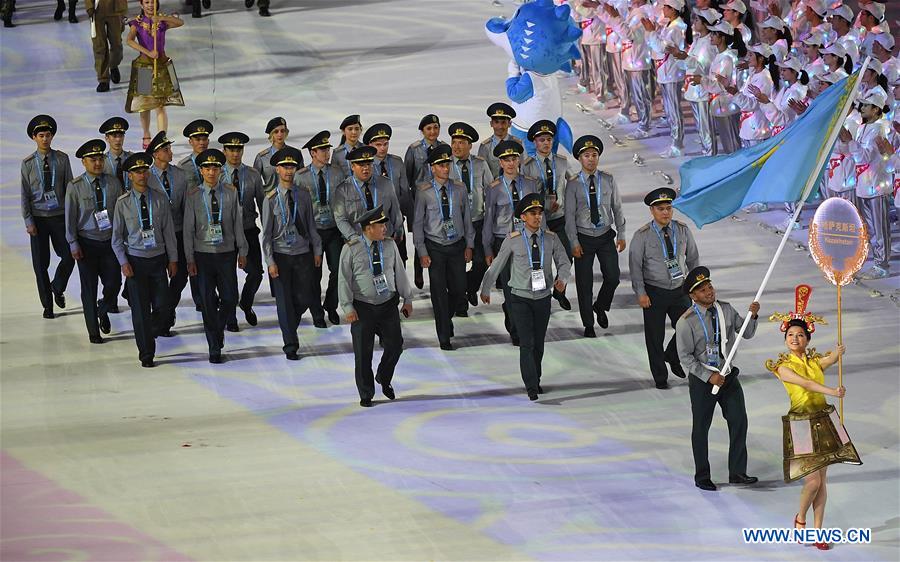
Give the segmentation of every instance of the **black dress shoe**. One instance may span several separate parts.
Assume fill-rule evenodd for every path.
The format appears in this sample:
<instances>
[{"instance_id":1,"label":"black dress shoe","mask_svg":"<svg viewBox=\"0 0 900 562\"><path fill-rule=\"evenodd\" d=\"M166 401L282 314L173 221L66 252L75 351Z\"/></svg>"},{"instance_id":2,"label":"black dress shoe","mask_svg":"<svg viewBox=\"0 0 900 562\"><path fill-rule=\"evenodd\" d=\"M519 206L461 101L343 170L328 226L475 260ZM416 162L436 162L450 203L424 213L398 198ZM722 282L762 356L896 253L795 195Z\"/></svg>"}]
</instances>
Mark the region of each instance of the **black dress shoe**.
<instances>
[{"instance_id":1,"label":"black dress shoe","mask_svg":"<svg viewBox=\"0 0 900 562\"><path fill-rule=\"evenodd\" d=\"M6 17L8 18L3 18L3 26L6 28L13 28L17 25L13 23L11 17Z\"/></svg>"},{"instance_id":2,"label":"black dress shoe","mask_svg":"<svg viewBox=\"0 0 900 562\"><path fill-rule=\"evenodd\" d=\"M382 392L384 396L393 401L396 397L393 387L390 385L382 385Z\"/></svg>"},{"instance_id":3,"label":"black dress shoe","mask_svg":"<svg viewBox=\"0 0 900 562\"><path fill-rule=\"evenodd\" d=\"M199 305L195 305L195 311L198 312L202 312L202 307Z\"/></svg>"},{"instance_id":4,"label":"black dress shoe","mask_svg":"<svg viewBox=\"0 0 900 562\"><path fill-rule=\"evenodd\" d=\"M519 347L520 345L520 339L517 337L511 337L511 344L515 347Z\"/></svg>"},{"instance_id":5,"label":"black dress shoe","mask_svg":"<svg viewBox=\"0 0 900 562\"><path fill-rule=\"evenodd\" d=\"M245 0L245 7L248 8L248 9L253 7L255 0Z\"/></svg>"},{"instance_id":6,"label":"black dress shoe","mask_svg":"<svg viewBox=\"0 0 900 562\"><path fill-rule=\"evenodd\" d=\"M213 354L209 356L209 362L213 364L221 364L225 362L224 357L220 354Z\"/></svg>"},{"instance_id":7,"label":"black dress shoe","mask_svg":"<svg viewBox=\"0 0 900 562\"><path fill-rule=\"evenodd\" d=\"M109 316L107 313L103 312L98 315L98 320L100 329L103 334L109 334L111 331L111 324Z\"/></svg>"},{"instance_id":8,"label":"black dress shoe","mask_svg":"<svg viewBox=\"0 0 900 562\"><path fill-rule=\"evenodd\" d=\"M732 484L748 485L757 483L759 478L755 477L749 476L745 474L738 474L729 476L729 483Z\"/></svg>"},{"instance_id":9,"label":"black dress shoe","mask_svg":"<svg viewBox=\"0 0 900 562\"><path fill-rule=\"evenodd\" d=\"M359 403L361 407L366 407L366 408L374 406L371 399L361 399Z\"/></svg>"},{"instance_id":10,"label":"black dress shoe","mask_svg":"<svg viewBox=\"0 0 900 562\"><path fill-rule=\"evenodd\" d=\"M707 491L716 491L717 489L716 485L709 479L699 481L695 482L695 486L701 489Z\"/></svg>"},{"instance_id":11,"label":"black dress shoe","mask_svg":"<svg viewBox=\"0 0 900 562\"><path fill-rule=\"evenodd\" d=\"M291 361L295 361L299 360L299 356L297 352L287 352L286 355L286 359Z\"/></svg>"},{"instance_id":12,"label":"black dress shoe","mask_svg":"<svg viewBox=\"0 0 900 562\"><path fill-rule=\"evenodd\" d=\"M146 360L142 360L140 365L144 368L154 368L155 364L153 359L150 359Z\"/></svg>"},{"instance_id":13,"label":"black dress shoe","mask_svg":"<svg viewBox=\"0 0 900 562\"><path fill-rule=\"evenodd\" d=\"M570 302L564 293L554 291L554 297L558 302L561 308L567 311L571 310L572 306Z\"/></svg>"},{"instance_id":14,"label":"black dress shoe","mask_svg":"<svg viewBox=\"0 0 900 562\"><path fill-rule=\"evenodd\" d=\"M422 274L417 274L419 275L415 275L414 282L415 286L419 289L422 289L424 285L424 280Z\"/></svg>"},{"instance_id":15,"label":"black dress shoe","mask_svg":"<svg viewBox=\"0 0 900 562\"><path fill-rule=\"evenodd\" d=\"M113 67L110 71L110 78L112 83L116 84L120 83L121 79L121 75L118 67Z\"/></svg>"},{"instance_id":16,"label":"black dress shoe","mask_svg":"<svg viewBox=\"0 0 900 562\"><path fill-rule=\"evenodd\" d=\"M334 325L340 325L340 316L336 310L328 310L327 312L328 320Z\"/></svg>"},{"instance_id":17,"label":"black dress shoe","mask_svg":"<svg viewBox=\"0 0 900 562\"><path fill-rule=\"evenodd\" d=\"M192 18L202 18L202 15L198 8L192 11Z\"/></svg>"},{"instance_id":18,"label":"black dress shoe","mask_svg":"<svg viewBox=\"0 0 900 562\"><path fill-rule=\"evenodd\" d=\"M477 291L473 292L468 295L468 301L471 306L476 307L478 306L478 296Z\"/></svg>"},{"instance_id":19,"label":"black dress shoe","mask_svg":"<svg viewBox=\"0 0 900 562\"><path fill-rule=\"evenodd\" d=\"M544 390L540 384L537 387L537 393L539 394L543 394L544 392Z\"/></svg>"},{"instance_id":20,"label":"black dress shoe","mask_svg":"<svg viewBox=\"0 0 900 562\"><path fill-rule=\"evenodd\" d=\"M595 330L592 325L591 327L585 327L584 330L583 337L588 338L596 338L597 336Z\"/></svg>"},{"instance_id":21,"label":"black dress shoe","mask_svg":"<svg viewBox=\"0 0 900 562\"><path fill-rule=\"evenodd\" d=\"M318 319L314 319L313 324L316 328L324 329L328 327L326 322L324 318L316 318Z\"/></svg>"},{"instance_id":22,"label":"black dress shoe","mask_svg":"<svg viewBox=\"0 0 900 562\"><path fill-rule=\"evenodd\" d=\"M528 390L527 388L527 394L529 398L531 401L535 401L539 398L537 390L529 388Z\"/></svg>"},{"instance_id":23,"label":"black dress shoe","mask_svg":"<svg viewBox=\"0 0 900 562\"><path fill-rule=\"evenodd\" d=\"M225 329L229 332L238 332L241 330L236 322L232 323L227 323Z\"/></svg>"},{"instance_id":24,"label":"black dress shoe","mask_svg":"<svg viewBox=\"0 0 900 562\"><path fill-rule=\"evenodd\" d=\"M110 306L108 310L108 313L115 314L119 314L120 310L117 304Z\"/></svg>"},{"instance_id":25,"label":"black dress shoe","mask_svg":"<svg viewBox=\"0 0 900 562\"><path fill-rule=\"evenodd\" d=\"M65 10L65 3L59 1L56 9L54 13L53 19L56 21L60 21Z\"/></svg>"},{"instance_id":26,"label":"black dress shoe","mask_svg":"<svg viewBox=\"0 0 900 562\"><path fill-rule=\"evenodd\" d=\"M670 388L669 384L666 382L662 382L664 383L657 383L655 384L656 388L662 390L666 390Z\"/></svg>"},{"instance_id":27,"label":"black dress shoe","mask_svg":"<svg viewBox=\"0 0 900 562\"><path fill-rule=\"evenodd\" d=\"M64 293L60 292L59 294L54 292L53 296L55 304L59 308L64 309L66 306L66 299Z\"/></svg>"},{"instance_id":28,"label":"black dress shoe","mask_svg":"<svg viewBox=\"0 0 900 562\"><path fill-rule=\"evenodd\" d=\"M175 332L170 329L165 329L159 333L158 337L170 338L175 336L177 332Z\"/></svg>"},{"instance_id":29,"label":"black dress shoe","mask_svg":"<svg viewBox=\"0 0 900 562\"><path fill-rule=\"evenodd\" d=\"M606 312L595 302L592 308L596 314L598 325L603 329L607 329L609 325L608 318Z\"/></svg>"},{"instance_id":30,"label":"black dress shoe","mask_svg":"<svg viewBox=\"0 0 900 562\"><path fill-rule=\"evenodd\" d=\"M202 0L202 4L203 8L208 9L212 8L211 7L211 0Z\"/></svg>"},{"instance_id":31,"label":"black dress shoe","mask_svg":"<svg viewBox=\"0 0 900 562\"><path fill-rule=\"evenodd\" d=\"M258 323L258 319L256 314L252 307L242 308L245 315L245 319L250 326L256 326Z\"/></svg>"},{"instance_id":32,"label":"black dress shoe","mask_svg":"<svg viewBox=\"0 0 900 562\"><path fill-rule=\"evenodd\" d=\"M455 316L460 317L468 317L468 313L467 310L462 310L455 313Z\"/></svg>"},{"instance_id":33,"label":"black dress shoe","mask_svg":"<svg viewBox=\"0 0 900 562\"><path fill-rule=\"evenodd\" d=\"M106 341L99 335L90 335L89 338L90 343L95 344L102 344Z\"/></svg>"},{"instance_id":34,"label":"black dress shoe","mask_svg":"<svg viewBox=\"0 0 900 562\"><path fill-rule=\"evenodd\" d=\"M441 342L440 345L440 349L447 351L451 351L454 350L452 343L448 341L449 342Z\"/></svg>"},{"instance_id":35,"label":"black dress shoe","mask_svg":"<svg viewBox=\"0 0 900 562\"><path fill-rule=\"evenodd\" d=\"M68 22L70 23L77 24L79 21L77 17L73 11L70 11L69 15L68 16Z\"/></svg>"},{"instance_id":36,"label":"black dress shoe","mask_svg":"<svg viewBox=\"0 0 900 562\"><path fill-rule=\"evenodd\" d=\"M54 319L55 315L52 309L44 309L42 315L44 319Z\"/></svg>"},{"instance_id":37,"label":"black dress shoe","mask_svg":"<svg viewBox=\"0 0 900 562\"><path fill-rule=\"evenodd\" d=\"M260 8L259 11L259 15L262 17L270 17L271 15L268 8Z\"/></svg>"},{"instance_id":38,"label":"black dress shoe","mask_svg":"<svg viewBox=\"0 0 900 562\"><path fill-rule=\"evenodd\" d=\"M110 89L109 82L100 82L97 87L96 90L98 92L108 92Z\"/></svg>"},{"instance_id":39,"label":"black dress shoe","mask_svg":"<svg viewBox=\"0 0 900 562\"><path fill-rule=\"evenodd\" d=\"M679 361L676 363L670 363L670 367L673 375L679 378L686 378L686 374L681 365Z\"/></svg>"}]
</instances>

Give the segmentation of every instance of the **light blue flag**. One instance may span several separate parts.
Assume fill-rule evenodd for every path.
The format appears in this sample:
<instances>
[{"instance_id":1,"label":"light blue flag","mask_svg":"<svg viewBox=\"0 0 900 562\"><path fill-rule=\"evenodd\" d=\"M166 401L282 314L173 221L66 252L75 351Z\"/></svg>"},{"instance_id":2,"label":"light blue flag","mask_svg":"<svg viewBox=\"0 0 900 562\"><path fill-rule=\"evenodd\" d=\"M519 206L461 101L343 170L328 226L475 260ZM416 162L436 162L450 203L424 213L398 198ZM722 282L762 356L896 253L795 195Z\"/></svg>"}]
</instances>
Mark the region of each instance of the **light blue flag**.
<instances>
[{"instance_id":1,"label":"light blue flag","mask_svg":"<svg viewBox=\"0 0 900 562\"><path fill-rule=\"evenodd\" d=\"M847 103L851 103L859 77L858 72L833 85L817 97L805 112L779 134L757 145L739 150L729 155L695 158L680 166L681 190L673 205L692 220L698 227L715 222L754 202L794 202L804 198L803 190L810 176L817 175L820 179L825 167L815 169L823 153L830 154L833 148L832 132L843 125L840 118Z\"/></svg>"}]
</instances>

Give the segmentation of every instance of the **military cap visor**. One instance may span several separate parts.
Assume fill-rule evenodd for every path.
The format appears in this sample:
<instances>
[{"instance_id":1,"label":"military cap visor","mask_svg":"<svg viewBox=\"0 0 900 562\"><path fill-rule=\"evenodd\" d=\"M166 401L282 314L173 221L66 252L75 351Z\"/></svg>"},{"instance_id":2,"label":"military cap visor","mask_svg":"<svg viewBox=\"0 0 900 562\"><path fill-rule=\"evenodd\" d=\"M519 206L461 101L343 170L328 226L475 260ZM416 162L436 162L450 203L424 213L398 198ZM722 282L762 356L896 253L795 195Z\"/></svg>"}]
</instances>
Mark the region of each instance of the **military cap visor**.
<instances>
[{"instance_id":1,"label":"military cap visor","mask_svg":"<svg viewBox=\"0 0 900 562\"><path fill-rule=\"evenodd\" d=\"M201 167L210 166L222 167L224 164L226 159L224 153L217 149L208 149L199 154L196 159L196 164Z\"/></svg>"},{"instance_id":2,"label":"military cap visor","mask_svg":"<svg viewBox=\"0 0 900 562\"><path fill-rule=\"evenodd\" d=\"M543 198L532 195L530 196L525 196L524 198L517 202L515 210L516 216L520 216L526 213L531 209L536 208L544 209L544 203L542 199Z\"/></svg>"},{"instance_id":3,"label":"military cap visor","mask_svg":"<svg viewBox=\"0 0 900 562\"><path fill-rule=\"evenodd\" d=\"M469 124L462 122L455 122L448 127L448 131L452 139L453 138L463 138L473 143L478 141L479 136L476 130Z\"/></svg>"},{"instance_id":4,"label":"military cap visor","mask_svg":"<svg viewBox=\"0 0 900 562\"><path fill-rule=\"evenodd\" d=\"M493 152L494 156L500 159L513 156L520 156L523 152L523 147L517 142L510 140L506 140L498 143Z\"/></svg>"},{"instance_id":5,"label":"military cap visor","mask_svg":"<svg viewBox=\"0 0 900 562\"><path fill-rule=\"evenodd\" d=\"M582 137L581 137L574 143L573 150L574 155L577 159L586 150L592 149L596 150L601 155L603 151L603 143L598 137L591 135L587 135Z\"/></svg>"},{"instance_id":6,"label":"military cap visor","mask_svg":"<svg viewBox=\"0 0 900 562\"><path fill-rule=\"evenodd\" d=\"M330 142L330 131L321 131L310 139L302 148L308 149L310 150L319 148L332 147L332 145Z\"/></svg>"},{"instance_id":7,"label":"military cap visor","mask_svg":"<svg viewBox=\"0 0 900 562\"><path fill-rule=\"evenodd\" d=\"M57 123L51 116L42 114L34 117L29 123L27 127L27 132L29 137L33 137L38 133L48 131L55 135L57 131Z\"/></svg>"},{"instance_id":8,"label":"military cap visor","mask_svg":"<svg viewBox=\"0 0 900 562\"><path fill-rule=\"evenodd\" d=\"M363 144L369 144L375 140L384 139L390 139L392 136L392 128L388 125L384 123L379 123L374 125L373 125L366 130L363 136Z\"/></svg>"},{"instance_id":9,"label":"military cap visor","mask_svg":"<svg viewBox=\"0 0 900 562\"><path fill-rule=\"evenodd\" d=\"M557 131L556 126L552 121L546 120L539 120L530 127L527 133L527 137L529 141L533 141L538 136L544 134L550 134L551 136L555 136Z\"/></svg>"},{"instance_id":10,"label":"military cap visor","mask_svg":"<svg viewBox=\"0 0 900 562\"><path fill-rule=\"evenodd\" d=\"M250 142L249 136L240 132L229 132L219 137L218 142L226 147L241 147Z\"/></svg>"},{"instance_id":11,"label":"military cap visor","mask_svg":"<svg viewBox=\"0 0 900 562\"><path fill-rule=\"evenodd\" d=\"M287 166L300 167L301 154L300 151L292 147L285 147L275 152L270 159L270 164L273 166Z\"/></svg>"},{"instance_id":12,"label":"military cap visor","mask_svg":"<svg viewBox=\"0 0 900 562\"><path fill-rule=\"evenodd\" d=\"M213 126L211 122L202 119L200 120L196 120L188 124L183 131L183 136L190 138L196 136L209 136L213 131Z\"/></svg>"},{"instance_id":13,"label":"military cap visor","mask_svg":"<svg viewBox=\"0 0 900 562\"><path fill-rule=\"evenodd\" d=\"M658 188L647 194L644 199L644 203L648 206L653 206L662 203L672 203L676 196L676 192L670 188Z\"/></svg>"},{"instance_id":14,"label":"military cap visor","mask_svg":"<svg viewBox=\"0 0 900 562\"><path fill-rule=\"evenodd\" d=\"M430 151L427 158L427 164L434 165L452 161L452 151L448 145L440 145Z\"/></svg>"},{"instance_id":15,"label":"military cap visor","mask_svg":"<svg viewBox=\"0 0 900 562\"><path fill-rule=\"evenodd\" d=\"M486 112L491 119L498 118L512 119L512 118L516 117L516 112L510 105L500 102L489 105Z\"/></svg>"},{"instance_id":16,"label":"military cap visor","mask_svg":"<svg viewBox=\"0 0 900 562\"><path fill-rule=\"evenodd\" d=\"M129 126L128 121L121 117L113 117L103 122L99 128L99 132L104 135L118 133L123 134L128 130Z\"/></svg>"},{"instance_id":17,"label":"military cap visor","mask_svg":"<svg viewBox=\"0 0 900 562\"><path fill-rule=\"evenodd\" d=\"M173 144L173 140L166 138L166 131L160 131L155 135L151 141L148 146L148 151L152 153L160 149Z\"/></svg>"},{"instance_id":18,"label":"military cap visor","mask_svg":"<svg viewBox=\"0 0 900 562\"><path fill-rule=\"evenodd\" d=\"M127 158L123 164L124 171L130 172L144 170L149 168L152 162L152 157L148 154L143 152L139 152L133 154Z\"/></svg>"},{"instance_id":19,"label":"military cap visor","mask_svg":"<svg viewBox=\"0 0 900 562\"><path fill-rule=\"evenodd\" d=\"M350 151L347 156L347 160L354 164L364 164L373 162L376 154L376 150L368 146L360 146Z\"/></svg>"},{"instance_id":20,"label":"military cap visor","mask_svg":"<svg viewBox=\"0 0 900 562\"><path fill-rule=\"evenodd\" d=\"M684 292L689 294L702 285L707 282L711 282L709 269L703 266L698 266L690 271L686 281L683 286Z\"/></svg>"},{"instance_id":21,"label":"military cap visor","mask_svg":"<svg viewBox=\"0 0 900 562\"><path fill-rule=\"evenodd\" d=\"M361 215L358 222L362 228L372 224L377 224L387 222L388 218L384 213L382 205L379 205Z\"/></svg>"},{"instance_id":22,"label":"military cap visor","mask_svg":"<svg viewBox=\"0 0 900 562\"><path fill-rule=\"evenodd\" d=\"M106 143L101 139L93 139L83 144L76 152L76 158L86 158L94 156L102 156L106 150Z\"/></svg>"}]
</instances>

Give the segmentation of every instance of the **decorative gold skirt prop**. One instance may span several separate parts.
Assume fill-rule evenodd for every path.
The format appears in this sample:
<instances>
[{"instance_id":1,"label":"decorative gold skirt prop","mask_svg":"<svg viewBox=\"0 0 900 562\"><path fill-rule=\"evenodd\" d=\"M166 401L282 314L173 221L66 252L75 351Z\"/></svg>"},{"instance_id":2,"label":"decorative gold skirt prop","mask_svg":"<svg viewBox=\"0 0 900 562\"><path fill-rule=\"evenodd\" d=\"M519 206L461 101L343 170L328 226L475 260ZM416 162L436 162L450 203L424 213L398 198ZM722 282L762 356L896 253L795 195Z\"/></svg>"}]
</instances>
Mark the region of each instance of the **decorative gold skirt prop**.
<instances>
[{"instance_id":1,"label":"decorative gold skirt prop","mask_svg":"<svg viewBox=\"0 0 900 562\"><path fill-rule=\"evenodd\" d=\"M810 414L788 414L782 417L783 426L784 474L785 482L792 482L828 465L840 463L861 465L862 463L856 450L832 405L828 405L823 409Z\"/></svg>"},{"instance_id":2,"label":"decorative gold skirt prop","mask_svg":"<svg viewBox=\"0 0 900 562\"><path fill-rule=\"evenodd\" d=\"M142 54L133 60L129 88L126 101L125 111L129 113L143 112L166 106L185 106L179 85L173 62L169 58L164 56L157 60L157 74L154 80L153 71L153 59Z\"/></svg>"}]
</instances>

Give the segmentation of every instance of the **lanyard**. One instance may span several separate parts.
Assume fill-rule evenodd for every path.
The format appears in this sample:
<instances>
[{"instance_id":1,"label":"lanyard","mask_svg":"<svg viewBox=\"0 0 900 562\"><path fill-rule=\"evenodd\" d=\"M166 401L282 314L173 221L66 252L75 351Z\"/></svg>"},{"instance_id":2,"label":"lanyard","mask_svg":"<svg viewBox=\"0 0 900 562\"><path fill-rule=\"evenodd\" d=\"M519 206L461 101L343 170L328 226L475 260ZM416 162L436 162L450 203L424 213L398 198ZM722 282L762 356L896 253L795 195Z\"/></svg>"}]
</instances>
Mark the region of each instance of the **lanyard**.
<instances>
[{"instance_id":1,"label":"lanyard","mask_svg":"<svg viewBox=\"0 0 900 562\"><path fill-rule=\"evenodd\" d=\"M356 175L351 175L351 179L359 195L364 207L365 207L366 201L364 194L355 176ZM370 180L370 192L372 193L373 207L374 208L378 206L378 194L375 188L374 183L374 176Z\"/></svg>"},{"instance_id":2,"label":"lanyard","mask_svg":"<svg viewBox=\"0 0 900 562\"><path fill-rule=\"evenodd\" d=\"M590 197L589 188L585 179L584 172L582 171L578 174L585 191L585 198L589 206L590 201ZM601 202L602 200L602 182L598 181L596 187L596 191L595 196L597 205L599 210L602 206ZM591 176L595 175L592 172Z\"/></svg>"},{"instance_id":3,"label":"lanyard","mask_svg":"<svg viewBox=\"0 0 900 562\"><path fill-rule=\"evenodd\" d=\"M530 239L525 228L521 230L526 251L526 256L528 257L532 270L534 270L530 243ZM538 230L540 242L540 266L542 270L544 266L544 234L542 229Z\"/></svg>"},{"instance_id":4,"label":"lanyard","mask_svg":"<svg viewBox=\"0 0 900 562\"><path fill-rule=\"evenodd\" d=\"M44 183L43 164L37 150L34 154L38 175L40 179L42 192L47 192L47 187ZM56 160L54 152L50 150L49 154L51 171L51 185L50 187L52 190L56 183Z\"/></svg>"},{"instance_id":5,"label":"lanyard","mask_svg":"<svg viewBox=\"0 0 900 562\"><path fill-rule=\"evenodd\" d=\"M100 205L100 201L97 197L96 191L92 181L91 182L87 173L86 172L83 176L85 182L89 185L92 192L95 203L95 208ZM103 196L103 209L107 209L107 194L106 183L102 176L98 176L96 179L100 181L101 189Z\"/></svg>"},{"instance_id":6,"label":"lanyard","mask_svg":"<svg viewBox=\"0 0 900 562\"><path fill-rule=\"evenodd\" d=\"M421 141L421 145L424 152L425 157L426 161L425 166L425 172L429 180L433 178L433 177L430 165L427 164L428 152L429 148L431 148L427 143L424 138ZM438 147L438 142L436 139L434 147Z\"/></svg>"},{"instance_id":7,"label":"lanyard","mask_svg":"<svg viewBox=\"0 0 900 562\"><path fill-rule=\"evenodd\" d=\"M320 170L316 170L313 164L309 164L309 169L313 177L314 192L315 192L317 201L321 205L328 206L330 199L330 176L327 172L327 170L324 165ZM324 175L326 188L326 199L324 202L320 200L318 185L318 173L322 173Z\"/></svg>"},{"instance_id":8,"label":"lanyard","mask_svg":"<svg viewBox=\"0 0 900 562\"><path fill-rule=\"evenodd\" d=\"M448 180L447 187L447 196L449 204L449 220L453 220L453 198L452 185ZM438 204L442 207L443 205L440 194L440 191L437 186L437 182L434 180L432 180L432 185L435 192ZM443 220L443 214L442 217Z\"/></svg>"},{"instance_id":9,"label":"lanyard","mask_svg":"<svg viewBox=\"0 0 900 562\"><path fill-rule=\"evenodd\" d=\"M501 175L501 179L509 199L510 203L513 208L513 215L514 211L515 204L508 182L505 175ZM521 191L522 185L521 181L519 181L519 190L520 200L522 195ZM520 180L521 176L520 174L514 181Z\"/></svg>"},{"instance_id":10,"label":"lanyard","mask_svg":"<svg viewBox=\"0 0 900 562\"><path fill-rule=\"evenodd\" d=\"M558 180L556 169L556 162L555 158L552 154L544 158L550 158L551 162L551 167L553 178L554 185ZM546 172L546 168L545 163L538 159L538 166L541 172L544 182L545 187L547 180ZM556 186L551 186L551 187L555 193L557 191L553 188Z\"/></svg>"},{"instance_id":11,"label":"lanyard","mask_svg":"<svg viewBox=\"0 0 900 562\"><path fill-rule=\"evenodd\" d=\"M206 211L208 218L208 224L221 224L222 210L224 203L221 199L221 192L218 188L220 187L218 183L217 186L212 190L208 190L210 194L214 191L220 191L220 203L217 215L217 223L213 223L212 216L209 204L207 201L207 194L202 194L201 199L203 200Z\"/></svg>"},{"instance_id":12,"label":"lanyard","mask_svg":"<svg viewBox=\"0 0 900 562\"><path fill-rule=\"evenodd\" d=\"M369 242L367 238L364 246L367 252L369 259L370 270L374 277L374 257L370 249L370 245L377 243L373 241ZM382 268L382 275L385 271L384 265L384 261L383 242L379 241L377 242Z\"/></svg>"},{"instance_id":13,"label":"lanyard","mask_svg":"<svg viewBox=\"0 0 900 562\"><path fill-rule=\"evenodd\" d=\"M703 329L707 348L709 347L710 340L704 317L696 303L692 303L692 306L700 322ZM714 336L714 344L718 347L720 340L720 326L722 319L719 319L716 323L715 331Z\"/></svg>"},{"instance_id":14,"label":"lanyard","mask_svg":"<svg viewBox=\"0 0 900 562\"><path fill-rule=\"evenodd\" d=\"M116 167L110 151L108 151L106 155L111 169L113 173L112 175L116 175ZM122 169L123 177L123 188L127 188L129 183L129 179L127 173ZM125 156L124 150L120 158L123 160L122 164L124 164Z\"/></svg>"},{"instance_id":15,"label":"lanyard","mask_svg":"<svg viewBox=\"0 0 900 562\"><path fill-rule=\"evenodd\" d=\"M473 173L473 165L471 155L467 159L463 160L468 164L469 176L469 182L467 186L469 193L474 188L473 181L474 174ZM457 174L461 181L463 179L461 170L459 164L460 159L454 162L455 171L456 169Z\"/></svg>"},{"instance_id":16,"label":"lanyard","mask_svg":"<svg viewBox=\"0 0 900 562\"><path fill-rule=\"evenodd\" d=\"M673 256L668 256L667 248L662 234L655 221L651 221L651 226L657 235L661 245L664 259L675 259L677 256L677 228L671 229L672 234Z\"/></svg>"},{"instance_id":17,"label":"lanyard","mask_svg":"<svg viewBox=\"0 0 900 562\"><path fill-rule=\"evenodd\" d=\"M382 159L382 164L383 162L386 166L388 173L388 179L392 181L393 181L393 167L391 162L390 161L390 155L386 154L384 159Z\"/></svg>"},{"instance_id":18,"label":"lanyard","mask_svg":"<svg viewBox=\"0 0 900 562\"><path fill-rule=\"evenodd\" d=\"M299 204L295 197L292 219L292 223L288 223L288 216L285 201L287 189L283 194L279 188L278 199L281 211L282 223L285 228L292 224L296 225L297 223Z\"/></svg>"},{"instance_id":19,"label":"lanyard","mask_svg":"<svg viewBox=\"0 0 900 562\"><path fill-rule=\"evenodd\" d=\"M242 164L237 168L239 179L239 200L243 205L243 197L245 186L245 176L244 165ZM227 174L227 177L230 180L232 176L234 169L230 168L227 164L225 168L226 174L230 169L231 174Z\"/></svg>"},{"instance_id":20,"label":"lanyard","mask_svg":"<svg viewBox=\"0 0 900 562\"><path fill-rule=\"evenodd\" d=\"M195 174L199 181L202 183L203 181L199 168L196 163L196 154L192 154L191 157L191 161L193 166L195 170Z\"/></svg>"},{"instance_id":21,"label":"lanyard","mask_svg":"<svg viewBox=\"0 0 900 562\"><path fill-rule=\"evenodd\" d=\"M150 169L162 189L165 193L165 186L162 178L158 169L154 164ZM167 192L166 194L171 204L172 200L171 195ZM170 190L174 191L171 186L171 181L170 184Z\"/></svg>"},{"instance_id":22,"label":"lanyard","mask_svg":"<svg viewBox=\"0 0 900 562\"><path fill-rule=\"evenodd\" d=\"M146 190L147 199L147 203L149 214L149 219L151 230L153 226L153 215L152 192L151 188ZM136 194L134 190L131 190L132 199L134 200L135 206L137 212L138 218L141 223L141 228L143 231L143 223L140 211L140 204Z\"/></svg>"}]
</instances>

